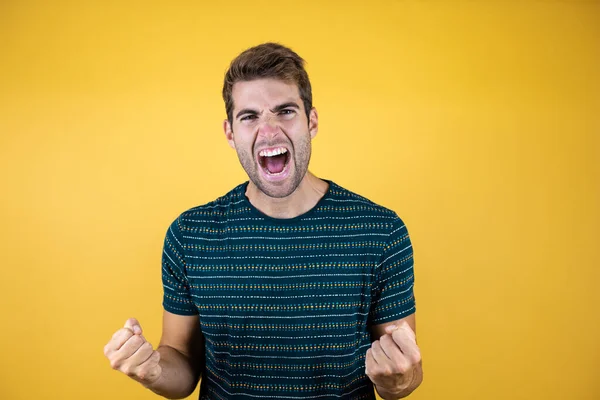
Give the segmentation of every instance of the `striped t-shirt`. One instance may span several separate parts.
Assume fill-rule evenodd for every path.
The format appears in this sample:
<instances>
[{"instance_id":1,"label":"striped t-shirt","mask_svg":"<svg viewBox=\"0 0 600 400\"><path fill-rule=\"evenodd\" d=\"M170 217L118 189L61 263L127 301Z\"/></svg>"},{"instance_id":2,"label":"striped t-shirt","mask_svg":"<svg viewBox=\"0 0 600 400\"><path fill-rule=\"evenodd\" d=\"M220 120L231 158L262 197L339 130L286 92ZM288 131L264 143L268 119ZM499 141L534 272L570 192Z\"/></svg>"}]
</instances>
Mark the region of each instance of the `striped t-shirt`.
<instances>
[{"instance_id":1,"label":"striped t-shirt","mask_svg":"<svg viewBox=\"0 0 600 400\"><path fill-rule=\"evenodd\" d=\"M172 223L166 234L162 264L165 310L182 315L198 315L205 340L205 361L202 374L200 399L375 399L373 387L365 372L365 353L371 344L369 326L404 318L416 311L413 290L413 253L407 229L397 214L329 181L329 190L310 211L291 219L278 219L267 216L254 207L245 196L247 181L215 201L184 212Z\"/></svg>"}]
</instances>

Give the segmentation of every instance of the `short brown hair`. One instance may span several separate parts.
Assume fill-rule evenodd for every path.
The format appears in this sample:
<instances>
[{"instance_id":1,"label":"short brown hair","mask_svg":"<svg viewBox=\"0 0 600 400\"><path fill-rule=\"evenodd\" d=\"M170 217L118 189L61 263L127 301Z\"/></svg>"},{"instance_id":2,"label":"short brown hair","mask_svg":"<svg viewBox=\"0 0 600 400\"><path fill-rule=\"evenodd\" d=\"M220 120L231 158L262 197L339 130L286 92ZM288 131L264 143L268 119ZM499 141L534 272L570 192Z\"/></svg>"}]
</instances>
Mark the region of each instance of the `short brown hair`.
<instances>
[{"instance_id":1,"label":"short brown hair","mask_svg":"<svg viewBox=\"0 0 600 400\"><path fill-rule=\"evenodd\" d=\"M297 85L308 118L312 106L312 95L311 86L308 75L304 67L305 61L296 53L289 48L277 43L269 42L252 47L244 51L233 60L225 75L222 93L229 122L233 123L233 105L232 90L235 83L241 81L249 81L264 78L272 78L281 80L287 83L293 83Z\"/></svg>"}]
</instances>

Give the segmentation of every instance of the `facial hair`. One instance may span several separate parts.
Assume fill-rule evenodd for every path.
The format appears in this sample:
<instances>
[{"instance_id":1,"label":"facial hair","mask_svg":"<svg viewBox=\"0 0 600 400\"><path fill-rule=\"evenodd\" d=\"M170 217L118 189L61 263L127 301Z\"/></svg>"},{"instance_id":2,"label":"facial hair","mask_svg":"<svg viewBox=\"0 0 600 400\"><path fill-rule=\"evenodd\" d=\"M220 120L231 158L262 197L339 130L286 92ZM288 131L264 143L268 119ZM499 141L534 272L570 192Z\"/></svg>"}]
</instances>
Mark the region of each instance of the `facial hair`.
<instances>
[{"instance_id":1,"label":"facial hair","mask_svg":"<svg viewBox=\"0 0 600 400\"><path fill-rule=\"evenodd\" d=\"M291 173L282 185L275 185L269 182L263 181L261 178L260 166L254 156L254 152L246 150L236 146L236 151L240 162L252 183L262 192L268 196L274 198L284 198L292 194L298 187L302 181L308 169L311 155L311 140L308 133L303 139L294 145L294 143L290 143L290 150L293 155L288 163L294 163L287 168L293 167Z\"/></svg>"}]
</instances>

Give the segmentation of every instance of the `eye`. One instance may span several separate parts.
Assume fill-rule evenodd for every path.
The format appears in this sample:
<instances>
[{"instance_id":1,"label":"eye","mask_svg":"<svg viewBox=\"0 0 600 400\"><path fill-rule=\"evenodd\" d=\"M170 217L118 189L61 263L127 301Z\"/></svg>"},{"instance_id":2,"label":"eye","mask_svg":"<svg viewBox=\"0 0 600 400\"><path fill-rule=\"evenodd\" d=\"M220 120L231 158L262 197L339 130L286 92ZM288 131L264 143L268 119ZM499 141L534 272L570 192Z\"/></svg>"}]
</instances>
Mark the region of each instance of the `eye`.
<instances>
[{"instance_id":1,"label":"eye","mask_svg":"<svg viewBox=\"0 0 600 400\"><path fill-rule=\"evenodd\" d=\"M287 119L291 118L296 113L295 110L291 109L284 109L280 111L279 114L280 115Z\"/></svg>"},{"instance_id":2,"label":"eye","mask_svg":"<svg viewBox=\"0 0 600 400\"><path fill-rule=\"evenodd\" d=\"M250 115L246 115L241 118L240 117L240 121L248 121L253 120L257 118L257 116L252 114L248 114Z\"/></svg>"}]
</instances>

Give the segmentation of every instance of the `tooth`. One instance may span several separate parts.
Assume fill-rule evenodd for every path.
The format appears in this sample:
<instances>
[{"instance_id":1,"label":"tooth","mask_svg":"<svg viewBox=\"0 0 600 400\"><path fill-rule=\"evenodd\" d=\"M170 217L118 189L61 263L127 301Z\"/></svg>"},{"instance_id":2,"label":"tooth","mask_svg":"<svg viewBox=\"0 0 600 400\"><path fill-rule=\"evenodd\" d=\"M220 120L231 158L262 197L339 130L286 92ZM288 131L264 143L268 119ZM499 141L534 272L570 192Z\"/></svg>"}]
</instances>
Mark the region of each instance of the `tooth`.
<instances>
[{"instance_id":1,"label":"tooth","mask_svg":"<svg viewBox=\"0 0 600 400\"><path fill-rule=\"evenodd\" d=\"M259 152L259 156L264 157L270 157L287 153L289 151L285 148L281 147L271 150L263 150Z\"/></svg>"}]
</instances>

